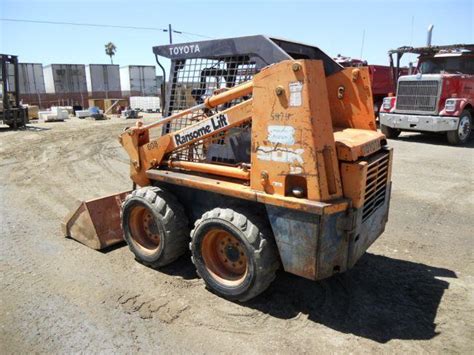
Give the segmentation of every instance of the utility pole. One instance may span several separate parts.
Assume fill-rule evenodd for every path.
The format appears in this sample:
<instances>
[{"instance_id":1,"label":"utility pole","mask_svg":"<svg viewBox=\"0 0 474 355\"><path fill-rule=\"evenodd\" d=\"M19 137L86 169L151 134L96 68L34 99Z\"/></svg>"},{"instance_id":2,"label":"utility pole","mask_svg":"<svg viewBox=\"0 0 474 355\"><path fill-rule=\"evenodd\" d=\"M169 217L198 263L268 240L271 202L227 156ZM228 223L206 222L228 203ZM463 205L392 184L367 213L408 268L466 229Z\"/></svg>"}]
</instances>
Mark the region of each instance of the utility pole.
<instances>
[{"instance_id":1,"label":"utility pole","mask_svg":"<svg viewBox=\"0 0 474 355\"><path fill-rule=\"evenodd\" d=\"M182 32L181 31L177 31L172 29L172 25L170 23L168 26L168 29L162 29L163 32L168 32L169 34L169 43L171 44L173 43L172 34L173 33L182 34Z\"/></svg>"}]
</instances>

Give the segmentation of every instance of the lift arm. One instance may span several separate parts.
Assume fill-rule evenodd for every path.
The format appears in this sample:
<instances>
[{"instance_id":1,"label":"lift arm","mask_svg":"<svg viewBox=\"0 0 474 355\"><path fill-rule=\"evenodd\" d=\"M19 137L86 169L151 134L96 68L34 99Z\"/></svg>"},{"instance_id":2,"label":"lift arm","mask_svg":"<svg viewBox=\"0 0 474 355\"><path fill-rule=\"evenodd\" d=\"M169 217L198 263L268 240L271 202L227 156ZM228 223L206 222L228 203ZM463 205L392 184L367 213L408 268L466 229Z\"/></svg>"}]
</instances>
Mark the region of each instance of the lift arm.
<instances>
[{"instance_id":1,"label":"lift arm","mask_svg":"<svg viewBox=\"0 0 474 355\"><path fill-rule=\"evenodd\" d=\"M130 157L131 177L134 182L141 186L149 186L150 182L145 173L148 169L164 164L163 158L167 154L231 128L251 120L252 108L252 98L245 101L178 131L169 133L151 141L148 133L150 129L167 123L203 108L214 108L222 104L250 94L253 89L253 83L250 81L219 94L214 95L206 99L204 103L165 118L147 125L143 125L138 122L136 127L130 128L123 132L118 139Z\"/></svg>"}]
</instances>

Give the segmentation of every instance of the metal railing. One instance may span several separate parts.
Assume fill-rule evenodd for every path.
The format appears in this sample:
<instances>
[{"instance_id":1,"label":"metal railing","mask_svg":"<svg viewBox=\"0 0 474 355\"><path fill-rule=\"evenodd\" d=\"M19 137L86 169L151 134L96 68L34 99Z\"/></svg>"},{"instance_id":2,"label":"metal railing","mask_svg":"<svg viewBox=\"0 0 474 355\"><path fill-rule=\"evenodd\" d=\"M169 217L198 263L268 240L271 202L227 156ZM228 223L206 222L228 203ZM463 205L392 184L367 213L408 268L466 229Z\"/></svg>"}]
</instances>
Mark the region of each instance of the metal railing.
<instances>
[{"instance_id":1,"label":"metal railing","mask_svg":"<svg viewBox=\"0 0 474 355\"><path fill-rule=\"evenodd\" d=\"M182 60L173 60L171 64L170 83L168 89L165 115L170 116L196 105L202 104L207 97L211 96L214 92L230 88L252 79L257 71L256 64L252 62L245 56L234 56L214 59L204 58L193 58ZM163 133L175 132L236 104L250 96L236 99L211 109L204 107L189 113L171 122L164 127ZM176 159L190 161L206 161L206 152L211 144L229 144L224 133L220 133L210 139L194 144L174 153Z\"/></svg>"}]
</instances>

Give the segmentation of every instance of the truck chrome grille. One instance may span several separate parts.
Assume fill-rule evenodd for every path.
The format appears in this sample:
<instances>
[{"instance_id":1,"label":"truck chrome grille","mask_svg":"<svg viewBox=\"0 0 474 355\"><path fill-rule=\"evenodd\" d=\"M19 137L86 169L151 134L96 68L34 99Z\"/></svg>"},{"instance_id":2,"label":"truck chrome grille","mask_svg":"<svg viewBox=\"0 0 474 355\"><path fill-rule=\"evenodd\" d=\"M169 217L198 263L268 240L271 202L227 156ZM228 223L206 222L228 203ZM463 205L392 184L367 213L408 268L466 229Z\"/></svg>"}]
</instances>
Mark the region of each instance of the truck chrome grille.
<instances>
[{"instance_id":1,"label":"truck chrome grille","mask_svg":"<svg viewBox=\"0 0 474 355\"><path fill-rule=\"evenodd\" d=\"M363 222L369 218L378 208L384 204L386 196L386 188L388 180L389 169L390 161L389 163L390 156L389 152L385 151L368 160L368 167L366 181L364 201L362 216L362 220Z\"/></svg>"},{"instance_id":2,"label":"truck chrome grille","mask_svg":"<svg viewBox=\"0 0 474 355\"><path fill-rule=\"evenodd\" d=\"M439 81L433 80L418 80L414 81L399 81L398 85L396 107L396 111L409 111L425 113L436 112L437 108L439 85Z\"/></svg>"}]
</instances>

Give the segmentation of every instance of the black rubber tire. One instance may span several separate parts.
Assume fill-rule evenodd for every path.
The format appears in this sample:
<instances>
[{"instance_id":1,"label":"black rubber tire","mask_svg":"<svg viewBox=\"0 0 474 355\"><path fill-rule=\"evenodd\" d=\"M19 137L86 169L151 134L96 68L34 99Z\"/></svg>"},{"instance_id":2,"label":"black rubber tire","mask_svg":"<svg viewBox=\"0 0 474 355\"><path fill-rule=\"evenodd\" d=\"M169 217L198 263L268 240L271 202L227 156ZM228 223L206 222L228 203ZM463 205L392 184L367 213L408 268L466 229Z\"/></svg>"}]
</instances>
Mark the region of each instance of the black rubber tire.
<instances>
[{"instance_id":1,"label":"black rubber tire","mask_svg":"<svg viewBox=\"0 0 474 355\"><path fill-rule=\"evenodd\" d=\"M150 186L135 190L127 196L122 205L121 214L122 226L124 234L124 238L137 260L145 265L155 268L162 267L169 264L178 258L186 252L189 241L189 235L188 220L183 207L173 195L157 187ZM130 215L134 207L145 207L150 211L160 235L160 241L157 250L149 252L138 243L132 235L130 224Z\"/></svg>"},{"instance_id":2,"label":"black rubber tire","mask_svg":"<svg viewBox=\"0 0 474 355\"><path fill-rule=\"evenodd\" d=\"M384 125L381 124L380 126L381 132L387 137L385 138L393 139L397 138L400 135L401 131L402 130L394 128Z\"/></svg>"},{"instance_id":3,"label":"black rubber tire","mask_svg":"<svg viewBox=\"0 0 474 355\"><path fill-rule=\"evenodd\" d=\"M191 234L190 249L192 253L192 260L197 270L198 275L203 279L208 289L220 296L230 300L243 302L253 298L267 289L275 277L280 264L280 260L270 227L265 217L252 214L247 215L229 208L216 208L203 214L202 218L197 220ZM244 246L247 259L247 273L240 285L230 287L215 279L209 272L205 264L202 253L202 241L207 232L215 228L223 229L232 234Z\"/></svg>"},{"instance_id":4,"label":"black rubber tire","mask_svg":"<svg viewBox=\"0 0 474 355\"><path fill-rule=\"evenodd\" d=\"M469 141L469 140L472 135L473 122L471 113L467 110L464 110L461 114L459 120L458 126L456 130L447 132L447 138L448 142L452 145L460 145L464 144ZM462 120L467 118L469 121L469 130L467 136L461 138L459 135L459 125L461 125Z\"/></svg>"}]
</instances>

